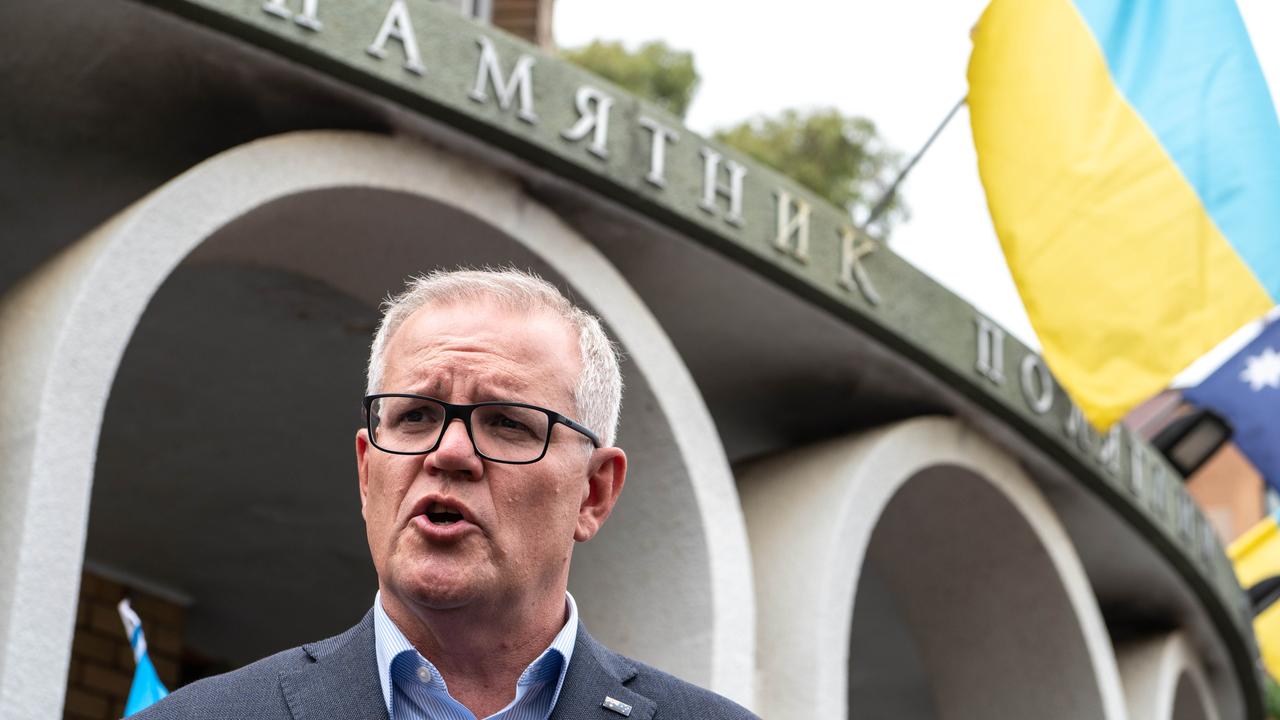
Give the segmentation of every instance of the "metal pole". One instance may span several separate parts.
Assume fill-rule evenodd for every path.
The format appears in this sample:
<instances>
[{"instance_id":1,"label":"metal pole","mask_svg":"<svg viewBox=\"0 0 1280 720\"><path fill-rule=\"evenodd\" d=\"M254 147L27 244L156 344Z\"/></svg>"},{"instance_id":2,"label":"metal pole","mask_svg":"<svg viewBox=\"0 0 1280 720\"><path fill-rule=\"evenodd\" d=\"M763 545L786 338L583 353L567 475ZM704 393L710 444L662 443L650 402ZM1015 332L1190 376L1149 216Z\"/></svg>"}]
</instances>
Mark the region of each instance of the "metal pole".
<instances>
[{"instance_id":1,"label":"metal pole","mask_svg":"<svg viewBox=\"0 0 1280 720\"><path fill-rule=\"evenodd\" d=\"M967 100L967 96L963 96L950 110L921 147L899 173L881 198L874 206L862 226L864 230L872 224L890 205L897 193L898 188L923 155L929 148Z\"/></svg>"}]
</instances>

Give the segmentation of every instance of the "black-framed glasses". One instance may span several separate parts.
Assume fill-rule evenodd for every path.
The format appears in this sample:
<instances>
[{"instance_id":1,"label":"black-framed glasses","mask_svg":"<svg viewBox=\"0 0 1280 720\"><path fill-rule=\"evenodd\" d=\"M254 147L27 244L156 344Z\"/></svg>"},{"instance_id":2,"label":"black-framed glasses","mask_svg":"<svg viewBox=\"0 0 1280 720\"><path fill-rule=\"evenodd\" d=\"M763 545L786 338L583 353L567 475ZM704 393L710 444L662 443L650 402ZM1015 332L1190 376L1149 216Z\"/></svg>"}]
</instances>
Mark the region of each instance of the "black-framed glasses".
<instances>
[{"instance_id":1,"label":"black-framed glasses","mask_svg":"<svg viewBox=\"0 0 1280 720\"><path fill-rule=\"evenodd\" d=\"M553 427L558 424L565 425L590 439L594 447L601 447L600 439L588 428L556 412L530 404L503 401L468 404L456 404L421 395L401 393L385 393L365 396L363 404L369 437L373 445L384 452L406 455L427 454L437 449L446 429L455 418L462 421L477 455L490 461L512 464L535 463L544 457L549 446Z\"/></svg>"}]
</instances>

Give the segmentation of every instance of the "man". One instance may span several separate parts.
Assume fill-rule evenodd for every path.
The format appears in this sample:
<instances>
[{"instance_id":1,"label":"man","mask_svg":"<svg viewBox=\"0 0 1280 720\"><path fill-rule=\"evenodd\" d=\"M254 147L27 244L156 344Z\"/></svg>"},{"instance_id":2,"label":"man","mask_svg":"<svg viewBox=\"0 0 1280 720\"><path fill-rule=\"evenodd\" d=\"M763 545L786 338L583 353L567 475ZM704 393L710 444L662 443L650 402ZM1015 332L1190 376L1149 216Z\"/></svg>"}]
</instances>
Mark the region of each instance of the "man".
<instances>
[{"instance_id":1,"label":"man","mask_svg":"<svg viewBox=\"0 0 1280 720\"><path fill-rule=\"evenodd\" d=\"M604 648L588 635L566 586L573 546L591 539L608 518L624 485L627 463L623 450L612 446L618 420L622 382L616 353L596 318L569 303L549 282L515 271L438 272L412 280L406 291L388 302L370 354L364 428L357 431L355 443L363 517L380 587L372 609L358 625L338 637L280 653L234 672L187 686L136 717L152 718L391 718L497 718L509 720L754 718L734 703Z\"/></svg>"}]
</instances>

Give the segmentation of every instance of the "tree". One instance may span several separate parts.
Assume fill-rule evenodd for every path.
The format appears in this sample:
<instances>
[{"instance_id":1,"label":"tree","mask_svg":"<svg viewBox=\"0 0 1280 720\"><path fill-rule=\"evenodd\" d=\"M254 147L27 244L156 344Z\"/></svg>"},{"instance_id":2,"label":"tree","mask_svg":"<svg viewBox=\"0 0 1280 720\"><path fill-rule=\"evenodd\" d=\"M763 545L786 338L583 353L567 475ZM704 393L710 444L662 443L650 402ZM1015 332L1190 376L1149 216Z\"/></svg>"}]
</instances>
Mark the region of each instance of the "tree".
<instances>
[{"instance_id":1,"label":"tree","mask_svg":"<svg viewBox=\"0 0 1280 720\"><path fill-rule=\"evenodd\" d=\"M882 197L901 165L901 155L884 144L872 121L862 117L844 115L834 107L805 111L788 109L773 117L760 116L715 132L716 139L779 171L840 207L846 208L860 221ZM893 223L906 217L906 209L896 196L870 227L872 233L882 238L886 237Z\"/></svg>"},{"instance_id":2,"label":"tree","mask_svg":"<svg viewBox=\"0 0 1280 720\"><path fill-rule=\"evenodd\" d=\"M901 165L901 155L886 146L870 119L845 115L833 107L806 111L786 110L774 117L757 117L715 132L716 139L781 172L850 213L861 223L881 198ZM691 53L670 48L660 41L648 42L631 53L620 42L595 41L583 48L562 51L563 57L684 118L696 92L700 81ZM886 238L892 225L906 216L906 209L896 196L867 229L877 237Z\"/></svg>"},{"instance_id":3,"label":"tree","mask_svg":"<svg viewBox=\"0 0 1280 720\"><path fill-rule=\"evenodd\" d=\"M561 50L562 57L607 79L634 94L651 101L683 119L694 96L700 79L691 53L672 49L659 40L642 44L636 52L628 52L622 43L597 40L582 48Z\"/></svg>"}]
</instances>

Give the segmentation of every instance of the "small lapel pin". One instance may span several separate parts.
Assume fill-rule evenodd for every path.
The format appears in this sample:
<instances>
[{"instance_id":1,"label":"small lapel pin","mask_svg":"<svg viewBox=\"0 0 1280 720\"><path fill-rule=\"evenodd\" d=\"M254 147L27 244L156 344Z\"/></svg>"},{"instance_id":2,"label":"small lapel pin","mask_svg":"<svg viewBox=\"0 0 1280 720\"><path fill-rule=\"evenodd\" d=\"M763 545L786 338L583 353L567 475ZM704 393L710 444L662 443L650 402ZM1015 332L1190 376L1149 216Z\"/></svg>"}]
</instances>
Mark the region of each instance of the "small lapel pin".
<instances>
[{"instance_id":1,"label":"small lapel pin","mask_svg":"<svg viewBox=\"0 0 1280 720\"><path fill-rule=\"evenodd\" d=\"M606 696L602 704L604 708L617 713L628 718L632 711L632 706L628 704L611 697Z\"/></svg>"}]
</instances>

